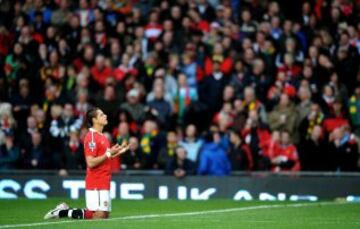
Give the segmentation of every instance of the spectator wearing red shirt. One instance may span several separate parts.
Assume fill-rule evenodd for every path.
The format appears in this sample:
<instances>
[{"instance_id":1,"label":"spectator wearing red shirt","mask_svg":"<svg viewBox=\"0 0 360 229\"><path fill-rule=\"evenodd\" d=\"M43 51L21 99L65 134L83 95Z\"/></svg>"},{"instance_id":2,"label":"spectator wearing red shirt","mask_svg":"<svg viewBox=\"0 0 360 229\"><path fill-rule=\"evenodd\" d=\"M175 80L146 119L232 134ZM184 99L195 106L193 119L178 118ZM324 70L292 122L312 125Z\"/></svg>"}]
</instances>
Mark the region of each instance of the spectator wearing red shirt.
<instances>
[{"instance_id":1,"label":"spectator wearing red shirt","mask_svg":"<svg viewBox=\"0 0 360 229\"><path fill-rule=\"evenodd\" d=\"M279 148L274 152L274 156L273 154L271 160L272 166L272 170L276 172L283 171L299 171L300 169L300 163L296 146L291 143L291 137L289 132L287 131L282 131L281 134L281 141L280 139L281 144Z\"/></svg>"},{"instance_id":2,"label":"spectator wearing red shirt","mask_svg":"<svg viewBox=\"0 0 360 229\"><path fill-rule=\"evenodd\" d=\"M340 98L336 98L334 101L334 103L332 105L332 111L328 117L326 118L325 119L323 123L324 131L325 129L326 133L329 133L338 128L345 125L349 125L349 119L347 118L347 114L345 110L343 108L343 103L341 99Z\"/></svg>"},{"instance_id":3,"label":"spectator wearing red shirt","mask_svg":"<svg viewBox=\"0 0 360 229\"><path fill-rule=\"evenodd\" d=\"M302 71L301 67L298 66L295 62L293 54L289 53L285 53L284 56L284 63L278 68L278 72L284 72L287 80L290 80L300 75Z\"/></svg>"},{"instance_id":4,"label":"spectator wearing red shirt","mask_svg":"<svg viewBox=\"0 0 360 229\"><path fill-rule=\"evenodd\" d=\"M122 57L122 61L121 65L118 66L114 71L114 73L113 73L116 80L121 81L124 79L127 74L131 74L136 76L138 73L138 72L130 63L130 56L126 53L124 53Z\"/></svg>"},{"instance_id":5,"label":"spectator wearing red shirt","mask_svg":"<svg viewBox=\"0 0 360 229\"><path fill-rule=\"evenodd\" d=\"M149 22L145 27L145 35L150 41L155 42L155 41L161 34L163 30L162 26L159 22L159 16L157 12L156 11L152 11L154 12L151 12L149 18Z\"/></svg>"},{"instance_id":6,"label":"spectator wearing red shirt","mask_svg":"<svg viewBox=\"0 0 360 229\"><path fill-rule=\"evenodd\" d=\"M265 162L267 158L264 158L263 152L266 145L270 138L270 133L267 127L267 125L262 122L256 110L250 110L248 116L245 126L242 130L242 137L247 145L249 145L252 154L253 162L253 170L264 170L268 167Z\"/></svg>"},{"instance_id":7,"label":"spectator wearing red shirt","mask_svg":"<svg viewBox=\"0 0 360 229\"><path fill-rule=\"evenodd\" d=\"M220 65L220 70L223 74L227 76L231 73L233 65L233 63L232 58L225 56L224 53L223 45L220 43L216 43L214 46L214 50L211 56L212 57L207 57L205 60L205 74L207 75L211 75L213 71L213 66L214 62L218 62Z\"/></svg>"},{"instance_id":8,"label":"spectator wearing red shirt","mask_svg":"<svg viewBox=\"0 0 360 229\"><path fill-rule=\"evenodd\" d=\"M90 45L85 45L81 50L82 55L78 58L74 59L73 64L77 72L81 72L84 68L85 67L90 68L94 66L94 48ZM82 35L87 34L86 37L83 38L84 40L91 39L87 37L89 32L90 31L83 30L82 33ZM84 32L85 31L87 32Z\"/></svg>"},{"instance_id":9,"label":"spectator wearing red shirt","mask_svg":"<svg viewBox=\"0 0 360 229\"><path fill-rule=\"evenodd\" d=\"M100 55L99 55L97 56L96 57L95 64L91 69L91 74L93 78L97 83L98 84L103 87L104 86L105 86L106 79L112 75L112 69L109 67L105 65L105 60L104 56Z\"/></svg>"}]
</instances>

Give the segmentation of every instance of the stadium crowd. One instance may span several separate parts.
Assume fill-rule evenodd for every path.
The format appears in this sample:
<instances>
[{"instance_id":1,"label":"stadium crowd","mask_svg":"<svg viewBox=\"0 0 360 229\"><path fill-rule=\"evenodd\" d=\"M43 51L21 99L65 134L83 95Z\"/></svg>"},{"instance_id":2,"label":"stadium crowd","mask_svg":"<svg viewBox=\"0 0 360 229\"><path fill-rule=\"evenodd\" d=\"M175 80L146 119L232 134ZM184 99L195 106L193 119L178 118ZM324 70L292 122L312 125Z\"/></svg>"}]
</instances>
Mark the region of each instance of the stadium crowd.
<instances>
[{"instance_id":1,"label":"stadium crowd","mask_svg":"<svg viewBox=\"0 0 360 229\"><path fill-rule=\"evenodd\" d=\"M131 142L131 149L118 160L113 160L113 170L128 169L161 169L178 177L188 174L213 175L226 175L235 170L252 171L358 171L360 126L360 38L359 1L343 0L280 0L276 1L258 0L179 0L175 1L67 0L2 0L0 6L0 169L58 169L63 176L69 170L85 169L82 141L88 130L84 118L89 107L97 106L107 114L109 123L105 129L107 137L114 143Z\"/></svg>"}]
</instances>

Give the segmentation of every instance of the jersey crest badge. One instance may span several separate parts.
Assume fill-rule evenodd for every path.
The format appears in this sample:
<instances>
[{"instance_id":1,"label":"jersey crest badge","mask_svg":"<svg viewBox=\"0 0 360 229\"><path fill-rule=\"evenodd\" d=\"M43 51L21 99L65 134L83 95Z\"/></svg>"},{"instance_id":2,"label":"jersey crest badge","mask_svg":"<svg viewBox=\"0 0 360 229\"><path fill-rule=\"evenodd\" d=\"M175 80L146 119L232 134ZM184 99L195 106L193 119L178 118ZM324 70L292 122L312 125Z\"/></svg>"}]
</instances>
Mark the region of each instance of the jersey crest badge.
<instances>
[{"instance_id":1,"label":"jersey crest badge","mask_svg":"<svg viewBox=\"0 0 360 229\"><path fill-rule=\"evenodd\" d=\"M92 141L88 143L90 144L88 145L91 151L92 150L93 151L95 149L96 145L96 143Z\"/></svg>"}]
</instances>

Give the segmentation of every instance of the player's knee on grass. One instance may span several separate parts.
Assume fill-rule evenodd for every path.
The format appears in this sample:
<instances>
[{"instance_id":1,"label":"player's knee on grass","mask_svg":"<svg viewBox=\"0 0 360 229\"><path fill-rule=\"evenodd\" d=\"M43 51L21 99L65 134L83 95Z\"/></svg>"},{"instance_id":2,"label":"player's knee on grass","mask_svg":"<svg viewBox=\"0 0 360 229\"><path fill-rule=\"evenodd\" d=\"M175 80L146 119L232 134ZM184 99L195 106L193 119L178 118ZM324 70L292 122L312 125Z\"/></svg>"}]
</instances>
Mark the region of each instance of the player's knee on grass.
<instances>
[{"instance_id":1,"label":"player's knee on grass","mask_svg":"<svg viewBox=\"0 0 360 229\"><path fill-rule=\"evenodd\" d=\"M105 219L109 217L109 212L101 211L95 211L93 214L93 219Z\"/></svg>"}]
</instances>

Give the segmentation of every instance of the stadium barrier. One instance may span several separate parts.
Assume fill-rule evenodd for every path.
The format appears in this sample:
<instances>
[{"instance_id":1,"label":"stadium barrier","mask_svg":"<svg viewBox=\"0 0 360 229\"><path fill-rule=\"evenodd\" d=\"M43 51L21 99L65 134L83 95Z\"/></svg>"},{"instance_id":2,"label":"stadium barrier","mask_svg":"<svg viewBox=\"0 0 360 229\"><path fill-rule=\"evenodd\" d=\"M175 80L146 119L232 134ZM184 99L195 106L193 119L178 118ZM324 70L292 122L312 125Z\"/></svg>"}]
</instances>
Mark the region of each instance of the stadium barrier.
<instances>
[{"instance_id":1,"label":"stadium barrier","mask_svg":"<svg viewBox=\"0 0 360 229\"><path fill-rule=\"evenodd\" d=\"M234 173L230 176L225 177L191 176L180 179L170 176L165 176L162 171L127 171L114 174L111 185L111 197L126 200L138 200L150 198L164 200L168 199L189 200L205 200L217 198L228 199L239 201L259 200L264 201L316 201L340 199L350 201L360 201L360 173L284 173L255 172L251 173ZM25 198L34 199L45 199L51 197L60 197L76 199L84 197L84 172L70 172L68 176L63 177L52 171L1 171L0 176L0 199L7 199Z\"/></svg>"}]
</instances>

